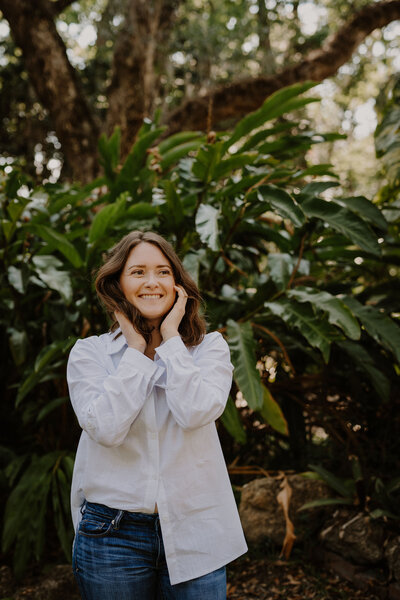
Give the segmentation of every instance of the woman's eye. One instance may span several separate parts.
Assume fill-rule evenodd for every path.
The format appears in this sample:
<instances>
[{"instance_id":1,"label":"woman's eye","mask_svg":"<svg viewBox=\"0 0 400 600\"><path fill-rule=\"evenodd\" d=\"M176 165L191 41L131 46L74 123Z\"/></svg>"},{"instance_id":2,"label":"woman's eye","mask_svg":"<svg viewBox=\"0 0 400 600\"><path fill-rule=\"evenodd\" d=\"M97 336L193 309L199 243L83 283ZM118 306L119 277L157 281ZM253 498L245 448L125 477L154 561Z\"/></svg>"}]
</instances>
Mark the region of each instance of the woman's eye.
<instances>
[{"instance_id":1,"label":"woman's eye","mask_svg":"<svg viewBox=\"0 0 400 600\"><path fill-rule=\"evenodd\" d=\"M163 270L162 269L161 274L166 275L170 275L170 271L168 270Z\"/></svg>"},{"instance_id":2,"label":"woman's eye","mask_svg":"<svg viewBox=\"0 0 400 600\"><path fill-rule=\"evenodd\" d=\"M132 271L131 274L134 275L142 275L143 273L143 271L141 270L134 270L136 271Z\"/></svg>"}]
</instances>

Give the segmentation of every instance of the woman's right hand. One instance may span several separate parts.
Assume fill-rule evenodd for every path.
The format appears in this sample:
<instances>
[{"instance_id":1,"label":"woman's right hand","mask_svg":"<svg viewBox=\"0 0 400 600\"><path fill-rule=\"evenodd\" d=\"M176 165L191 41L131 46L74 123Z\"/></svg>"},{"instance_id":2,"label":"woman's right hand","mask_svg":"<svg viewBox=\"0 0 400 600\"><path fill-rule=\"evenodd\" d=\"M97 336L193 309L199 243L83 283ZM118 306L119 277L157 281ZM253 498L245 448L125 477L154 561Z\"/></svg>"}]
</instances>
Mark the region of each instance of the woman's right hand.
<instances>
[{"instance_id":1,"label":"woman's right hand","mask_svg":"<svg viewBox=\"0 0 400 600\"><path fill-rule=\"evenodd\" d=\"M143 336L137 332L133 325L130 321L123 313L119 311L114 311L115 317L119 324L122 332L127 342L128 346L137 350L143 353L145 352L147 345L145 340Z\"/></svg>"}]
</instances>

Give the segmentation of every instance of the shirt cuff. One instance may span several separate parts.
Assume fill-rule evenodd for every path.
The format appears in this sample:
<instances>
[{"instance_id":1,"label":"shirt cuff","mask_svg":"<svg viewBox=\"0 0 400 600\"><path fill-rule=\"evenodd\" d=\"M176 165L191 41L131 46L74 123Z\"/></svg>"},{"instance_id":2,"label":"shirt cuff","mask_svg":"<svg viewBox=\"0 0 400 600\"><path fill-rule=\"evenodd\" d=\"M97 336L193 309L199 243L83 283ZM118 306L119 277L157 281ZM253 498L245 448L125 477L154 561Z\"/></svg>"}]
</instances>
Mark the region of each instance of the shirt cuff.
<instances>
[{"instance_id":1,"label":"shirt cuff","mask_svg":"<svg viewBox=\"0 0 400 600\"><path fill-rule=\"evenodd\" d=\"M164 361L169 358L173 355L187 349L180 335L177 335L170 338L155 349L157 353L160 357Z\"/></svg>"},{"instance_id":2,"label":"shirt cuff","mask_svg":"<svg viewBox=\"0 0 400 600\"><path fill-rule=\"evenodd\" d=\"M120 364L121 366L125 365L133 368L139 371L150 378L156 380L164 373L164 368L159 365L156 365L151 359L147 357L142 353L134 348L128 347L125 351L121 359Z\"/></svg>"}]
</instances>

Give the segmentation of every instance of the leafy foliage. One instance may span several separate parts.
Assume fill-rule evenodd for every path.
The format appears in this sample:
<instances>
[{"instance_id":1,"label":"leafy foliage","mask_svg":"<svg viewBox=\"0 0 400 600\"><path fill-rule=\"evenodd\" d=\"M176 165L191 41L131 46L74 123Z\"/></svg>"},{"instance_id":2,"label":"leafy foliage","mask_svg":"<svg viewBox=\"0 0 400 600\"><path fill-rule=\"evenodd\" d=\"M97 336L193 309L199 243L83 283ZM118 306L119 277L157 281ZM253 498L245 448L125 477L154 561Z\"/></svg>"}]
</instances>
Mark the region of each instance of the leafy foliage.
<instances>
[{"instance_id":1,"label":"leafy foliage","mask_svg":"<svg viewBox=\"0 0 400 600\"><path fill-rule=\"evenodd\" d=\"M230 345L234 367L234 386L222 422L234 439L237 453L250 442L258 424L270 433L264 459L273 468L282 463L300 469L323 448L315 439L316 426L329 432L326 451L338 456L357 445L357 454L371 469L380 468L389 447L394 456L398 439L393 398L398 386L400 344L396 295L389 269L399 262L383 212L367 199L323 195L338 185L329 165L307 165L304 152L315 144L336 136L311 132L291 113L314 100L307 95L311 83L283 89L268 99L258 112L244 118L231 133L221 133L207 139L199 132L180 133L154 145L163 130L156 122L145 121L126 161L120 165L119 132L100 140L99 150L105 175L86 186L47 183L37 187L16 171L3 176L1 196L2 280L0 299L3 314L1 326L9 345L2 348L2 381L8 380L2 416L10 429L21 423L17 438L5 440L16 454L8 475L13 490L7 504L3 544L5 550L17 545L17 570L42 554L46 517L50 509L62 546L67 551L69 535L64 518L70 470L69 450L75 446L79 431L66 404L65 362L70 348L77 338L105 331L107 321L95 298L92 279L104 251L131 229L154 229L170 239L203 292L210 329L223 331ZM35 513L39 537L18 536L16 514L31 515L35 504L24 504L24 492L40 471L41 486L34 486L42 512ZM25 451L33 457L28 466L19 464ZM9 475L16 465L22 466L14 478ZM384 419L381 403L391 407ZM371 435L377 444L371 452Z\"/></svg>"}]
</instances>

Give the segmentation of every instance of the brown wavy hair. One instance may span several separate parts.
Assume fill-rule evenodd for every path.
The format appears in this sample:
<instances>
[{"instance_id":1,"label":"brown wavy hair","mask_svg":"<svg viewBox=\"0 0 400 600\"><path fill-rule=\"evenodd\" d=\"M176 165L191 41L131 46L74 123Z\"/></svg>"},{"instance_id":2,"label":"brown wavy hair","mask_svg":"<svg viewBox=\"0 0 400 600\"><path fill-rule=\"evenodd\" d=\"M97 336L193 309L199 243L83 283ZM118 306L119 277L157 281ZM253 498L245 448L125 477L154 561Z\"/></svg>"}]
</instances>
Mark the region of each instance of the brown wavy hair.
<instances>
[{"instance_id":1,"label":"brown wavy hair","mask_svg":"<svg viewBox=\"0 0 400 600\"><path fill-rule=\"evenodd\" d=\"M185 270L181 261L170 244L162 236L150 231L132 231L120 240L109 252L104 264L99 268L95 281L95 285L98 297L105 308L112 322L111 331L115 331L119 326L114 314L115 309L122 312L131 322L139 333L149 342L151 337L151 328L136 307L126 299L119 282L120 276L130 253L133 248L143 242L149 243L158 247L171 264L175 283L182 286L186 290L188 297L184 316L178 329L184 343L189 346L198 345L202 340L206 331L206 322L199 313L201 305L201 297L198 287L191 277Z\"/></svg>"}]
</instances>

